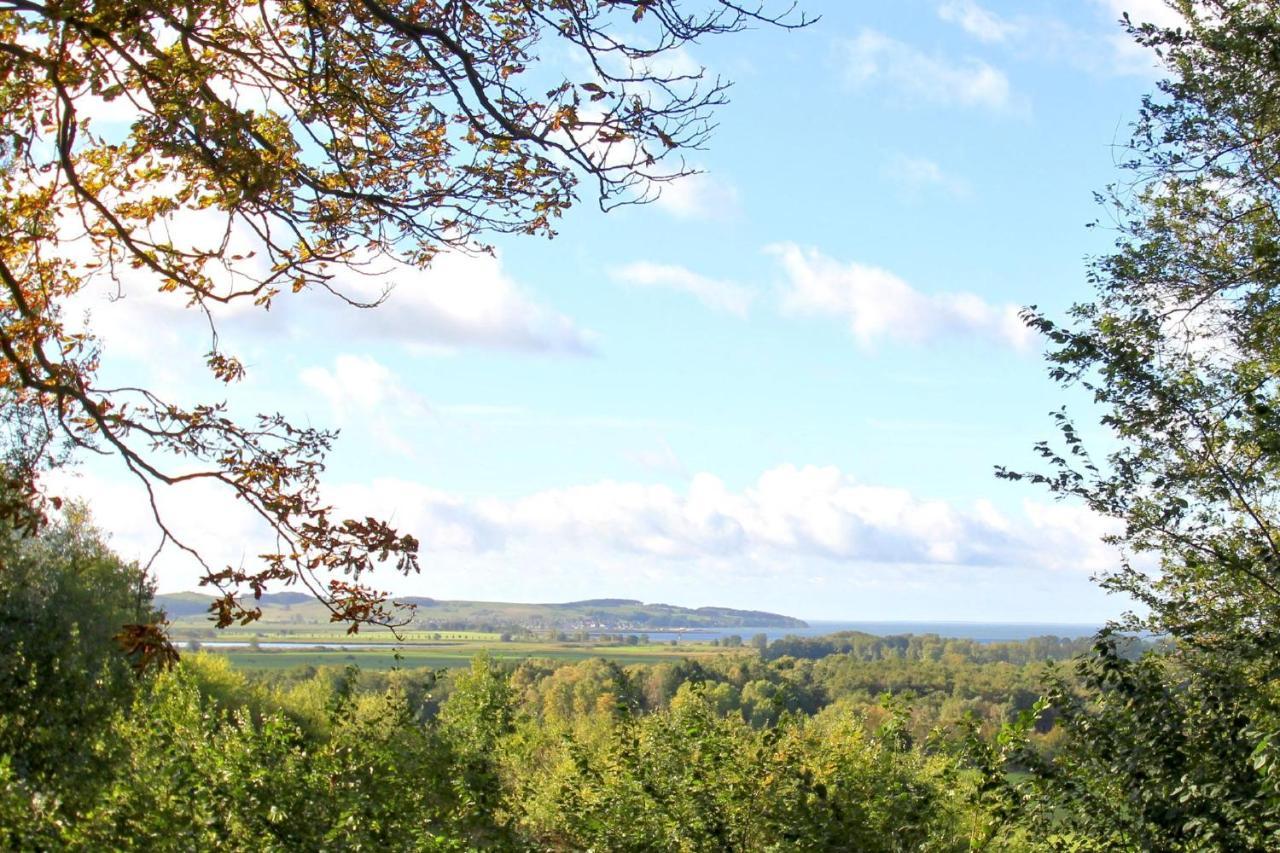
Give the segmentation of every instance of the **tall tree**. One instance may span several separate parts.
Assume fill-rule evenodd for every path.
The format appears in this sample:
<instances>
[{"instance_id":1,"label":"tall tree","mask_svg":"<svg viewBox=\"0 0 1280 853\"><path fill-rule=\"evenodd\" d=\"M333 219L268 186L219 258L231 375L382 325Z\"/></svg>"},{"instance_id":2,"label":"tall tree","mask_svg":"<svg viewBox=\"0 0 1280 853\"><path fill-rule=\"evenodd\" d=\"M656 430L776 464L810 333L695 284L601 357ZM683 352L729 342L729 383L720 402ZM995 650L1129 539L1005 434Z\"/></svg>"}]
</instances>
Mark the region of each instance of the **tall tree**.
<instances>
[{"instance_id":1,"label":"tall tree","mask_svg":"<svg viewBox=\"0 0 1280 853\"><path fill-rule=\"evenodd\" d=\"M1090 390L1117 448L1104 457L1091 456L1067 412L1056 413L1061 440L1038 446L1050 468L1033 474L1000 472L1011 479L1026 476L1124 523L1115 540L1128 555L1103 584L1133 597L1143 606L1126 627L1151 629L1170 638L1168 649L1133 662L1116 655L1111 637L1101 636L1096 655L1079 663L1081 693L1062 686L1050 697L1067 736L1059 754L1047 762L1023 755L1037 770L1029 803L1041 830L1067 849L1270 850L1280 843L1280 774L1276 768L1280 707L1275 674L1280 671L1280 98L1280 5L1271 0L1176 0L1184 22L1176 27L1125 24L1139 43L1159 53L1171 76L1143 104L1129 148L1129 180L1109 193L1119 231L1115 250L1091 264L1094 300L1075 307L1064 325L1033 311L1029 320L1048 337L1052 377Z\"/></svg>"},{"instance_id":2,"label":"tall tree","mask_svg":"<svg viewBox=\"0 0 1280 853\"><path fill-rule=\"evenodd\" d=\"M722 0L169 0L0 0L0 260L0 413L30 424L13 455L24 491L61 446L114 453L152 495L151 508L166 541L199 557L155 507L156 486L213 480L241 499L276 531L278 546L258 568L205 568L204 580L224 593L217 606L220 625L256 616L237 591L259 592L269 582L302 583L352 626L395 618L364 577L377 563L392 562L402 573L418 570L417 541L374 519L340 519L319 495L317 478L334 435L266 413L248 422L231 417L219 403L182 406L144 387L108 387L98 379L99 347L91 336L69 330L61 313L67 299L87 288L149 287L170 293L209 319L208 369L227 384L244 376L243 364L218 344L215 307L241 301L268 309L284 294L318 288L355 303L334 284L335 271L392 256L423 267L442 250L483 248L487 234L552 235L555 219L576 200L584 176L603 208L652 199L663 183L690 173L681 153L705 143L727 86L668 59L687 44L761 22L800 27L804 18ZM103 108L129 116L127 132L102 123ZM182 228L195 212L203 217L201 229ZM558 66L546 56L574 55Z\"/></svg>"},{"instance_id":3,"label":"tall tree","mask_svg":"<svg viewBox=\"0 0 1280 853\"><path fill-rule=\"evenodd\" d=\"M1255 0L1179 1L1175 5L1187 19L1182 27L1128 26L1135 39L1162 56L1172 76L1145 100L1129 147L1131 181L1111 189L1119 234L1115 251L1091 264L1094 300L1074 307L1068 324L1032 312L1029 320L1048 337L1053 378L1090 390L1118 447L1103 459L1092 457L1066 412L1057 413L1062 441L1038 446L1051 470L1028 475L1062 495L1083 498L1094 510L1125 523L1117 540L1133 555L1153 555L1157 561L1131 559L1104 583L1134 596L1149 609L1151 628L1209 641L1219 631L1271 629L1280 615L1280 104L1272 85L1280 71L1280 6Z\"/></svg>"},{"instance_id":4,"label":"tall tree","mask_svg":"<svg viewBox=\"0 0 1280 853\"><path fill-rule=\"evenodd\" d=\"M101 770L102 756L95 753L96 741L114 713L127 704L137 682L118 640L140 625L153 621L152 589L143 571L113 555L81 506L68 505L60 518L34 536L0 521L0 695L0 753L19 777L45 784L55 782L70 791ZM152 650L144 647L135 649L139 655Z\"/></svg>"}]
</instances>

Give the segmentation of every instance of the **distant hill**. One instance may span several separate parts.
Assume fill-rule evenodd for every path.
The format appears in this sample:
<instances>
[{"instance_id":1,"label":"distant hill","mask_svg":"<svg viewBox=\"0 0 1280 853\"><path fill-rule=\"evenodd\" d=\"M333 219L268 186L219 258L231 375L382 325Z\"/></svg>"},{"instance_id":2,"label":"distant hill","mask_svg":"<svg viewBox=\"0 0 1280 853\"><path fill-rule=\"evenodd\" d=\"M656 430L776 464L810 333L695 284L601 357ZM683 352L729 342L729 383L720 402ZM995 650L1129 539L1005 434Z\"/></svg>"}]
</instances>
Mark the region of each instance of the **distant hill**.
<instances>
[{"instance_id":1,"label":"distant hill","mask_svg":"<svg viewBox=\"0 0 1280 853\"><path fill-rule=\"evenodd\" d=\"M213 599L213 596L192 592L179 593L159 595L155 597L156 605L164 610L169 619L173 620L183 617L200 614L208 615L209 606Z\"/></svg>"},{"instance_id":2,"label":"distant hill","mask_svg":"<svg viewBox=\"0 0 1280 853\"><path fill-rule=\"evenodd\" d=\"M493 630L515 627L531 630L648 632L666 628L728 628L732 627L799 628L808 627L803 620L771 612L717 607L687 608L660 603L648 604L632 599L607 598L558 603L518 603L440 600L423 597L405 597L402 602L416 605L413 627L418 629ZM329 624L329 613L308 594L295 592L265 594L258 603L264 613L260 624L284 623L292 626ZM201 592L156 595L157 605L164 609L171 621L188 627L205 626L209 606L215 598Z\"/></svg>"},{"instance_id":3,"label":"distant hill","mask_svg":"<svg viewBox=\"0 0 1280 853\"><path fill-rule=\"evenodd\" d=\"M196 592L155 595L155 603L163 609L171 620L194 615L207 615L214 596ZM264 595L260 602L263 607L286 607L314 602L314 598L306 593L290 592L283 592Z\"/></svg>"},{"instance_id":4,"label":"distant hill","mask_svg":"<svg viewBox=\"0 0 1280 853\"><path fill-rule=\"evenodd\" d=\"M552 606L563 608L584 607L607 607L630 606L643 606L643 602L638 600L611 598L602 598L600 599L590 599L559 604L551 605Z\"/></svg>"}]
</instances>

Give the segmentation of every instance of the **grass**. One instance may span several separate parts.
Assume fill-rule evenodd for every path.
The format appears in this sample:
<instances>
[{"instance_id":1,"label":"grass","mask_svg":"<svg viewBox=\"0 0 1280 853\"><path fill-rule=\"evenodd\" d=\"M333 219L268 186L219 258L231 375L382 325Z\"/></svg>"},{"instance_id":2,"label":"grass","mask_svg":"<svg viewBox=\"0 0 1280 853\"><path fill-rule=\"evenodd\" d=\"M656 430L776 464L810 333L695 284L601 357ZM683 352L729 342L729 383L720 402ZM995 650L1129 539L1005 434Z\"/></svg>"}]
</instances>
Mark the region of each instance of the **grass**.
<instances>
[{"instance_id":1,"label":"grass","mask_svg":"<svg viewBox=\"0 0 1280 853\"><path fill-rule=\"evenodd\" d=\"M194 629L178 623L172 630L172 639L179 644L189 641L247 642L256 639L262 642L314 642L351 644L368 643L386 644L396 642L395 636L386 629L370 629L354 634L347 634L345 629L336 626L330 630L313 625L294 626L256 622L252 628ZM403 642L416 643L450 641L475 642L498 642L500 635L496 633L473 631L401 631Z\"/></svg>"},{"instance_id":2,"label":"grass","mask_svg":"<svg viewBox=\"0 0 1280 853\"><path fill-rule=\"evenodd\" d=\"M473 638L423 643L401 647L398 658L392 649L323 649L302 647L294 649L204 648L208 652L224 655L235 667L248 670L283 670L306 666L339 665L354 664L365 670L380 670L423 667L436 669L466 667L479 652L486 652L496 659L509 660L543 658L566 662L573 662L601 657L621 663L655 663L693 657L715 655L742 651L717 648L704 644L623 646L522 642L499 643L481 634ZM295 636L284 637L267 635L259 639L263 642L280 642L299 639ZM226 636L227 642L246 638ZM333 636L325 636L324 641L335 642ZM443 634L459 634L468 632L439 632Z\"/></svg>"}]
</instances>

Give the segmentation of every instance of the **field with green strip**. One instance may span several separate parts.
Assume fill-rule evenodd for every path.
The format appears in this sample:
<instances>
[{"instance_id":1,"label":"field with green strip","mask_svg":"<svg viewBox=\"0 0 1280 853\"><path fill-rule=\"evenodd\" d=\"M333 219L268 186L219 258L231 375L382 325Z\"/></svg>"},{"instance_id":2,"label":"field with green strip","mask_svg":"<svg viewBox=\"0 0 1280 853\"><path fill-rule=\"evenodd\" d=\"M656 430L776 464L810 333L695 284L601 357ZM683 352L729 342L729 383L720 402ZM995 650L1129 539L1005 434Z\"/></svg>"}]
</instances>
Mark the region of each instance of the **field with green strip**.
<instances>
[{"instance_id":1,"label":"field with green strip","mask_svg":"<svg viewBox=\"0 0 1280 853\"><path fill-rule=\"evenodd\" d=\"M365 670L385 670L395 668L423 668L442 669L468 666L474 657L483 652L496 659L509 660L540 658L569 663L601 657L623 664L648 663L743 653L742 649L730 650L703 644L662 645L656 644L631 646L600 644L498 642L487 638L467 641L407 644L395 649L382 647L352 648L327 648L302 644L295 648L212 647L205 644L201 648L205 651L223 655L237 668L248 670L282 670L305 666L343 665L353 664ZM278 642L283 638L273 637L260 642Z\"/></svg>"}]
</instances>

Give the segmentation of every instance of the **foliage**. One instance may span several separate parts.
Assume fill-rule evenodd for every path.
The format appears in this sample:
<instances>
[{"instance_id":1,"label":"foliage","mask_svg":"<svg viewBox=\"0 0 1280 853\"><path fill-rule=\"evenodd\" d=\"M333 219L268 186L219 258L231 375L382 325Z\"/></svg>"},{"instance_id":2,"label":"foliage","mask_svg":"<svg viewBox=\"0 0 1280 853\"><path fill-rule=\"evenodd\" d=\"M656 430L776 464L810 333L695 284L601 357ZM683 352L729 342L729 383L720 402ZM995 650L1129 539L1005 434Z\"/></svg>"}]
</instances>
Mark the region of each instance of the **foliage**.
<instances>
[{"instance_id":1,"label":"foliage","mask_svg":"<svg viewBox=\"0 0 1280 853\"><path fill-rule=\"evenodd\" d=\"M1275 730L1280 707L1274 686L1249 680L1248 668L1230 660L1197 658L1198 667L1189 670L1181 656L1149 655L1134 661L1117 656L1110 638L1103 637L1095 654L1078 662L1080 691L1058 682L1044 701L1056 710L1056 723L1065 734L1051 757L1039 753L1022 741L1009 754L1032 771L1016 794L1021 806L1008 808L1007 814L1022 814L1019 823L1058 849L1109 850L1272 850L1280 841L1280 798L1268 738L1261 733Z\"/></svg>"},{"instance_id":2,"label":"foliage","mask_svg":"<svg viewBox=\"0 0 1280 853\"><path fill-rule=\"evenodd\" d=\"M1133 185L1111 196L1120 228L1116 251L1093 263L1094 301L1076 306L1068 326L1034 314L1030 321L1048 337L1053 378L1090 390L1119 445L1104 461L1092 458L1067 414L1059 413L1062 445L1040 445L1051 470L1030 476L1061 494L1079 496L1098 512L1124 521L1121 541L1129 550L1158 556L1158 572L1132 560L1105 582L1150 607L1152 628L1210 643L1217 632L1273 624L1280 609L1280 532L1276 531L1280 475L1280 389L1276 356L1280 348L1280 163L1276 156L1280 114L1269 84L1280 56L1280 14L1273 4L1244 0L1177 3L1188 22L1181 28L1130 27L1139 42L1161 52L1174 77L1145 102L1131 142Z\"/></svg>"},{"instance_id":3,"label":"foliage","mask_svg":"<svg viewBox=\"0 0 1280 853\"><path fill-rule=\"evenodd\" d=\"M1062 441L1038 448L1050 467L1031 475L1002 471L1004 477L1028 477L1124 523L1114 541L1130 554L1102 583L1135 598L1146 610L1126 622L1170 637L1167 652L1125 661L1106 634L1079 670L1080 693L1059 686L1050 696L1060 730L1057 755L1037 763L1026 805L1032 827L1063 849L1266 850L1280 843L1272 744L1279 729L1274 681L1280 658L1280 204L1280 113L1272 82L1280 71L1280 7L1256 0L1177 0L1185 23L1175 28L1129 25L1138 42L1159 52L1172 76L1144 104L1130 144L1132 182L1110 194L1119 232L1115 251L1092 263L1093 301L1075 307L1066 325L1033 313L1028 319L1048 337L1052 377L1089 390L1117 444L1105 458L1093 457L1066 411L1056 413Z\"/></svg>"},{"instance_id":4,"label":"foliage","mask_svg":"<svg viewBox=\"0 0 1280 853\"><path fill-rule=\"evenodd\" d=\"M452 784L465 816L496 816L504 823L505 810L502 806L502 787L497 764L497 753L502 740L513 731L516 716L507 676L486 656L477 656L470 670L457 678L452 692L440 715L440 732L453 749L455 757ZM506 836L498 827L488 827L482 818L468 829L468 836L482 846L494 846Z\"/></svg>"},{"instance_id":5,"label":"foliage","mask_svg":"<svg viewBox=\"0 0 1280 853\"><path fill-rule=\"evenodd\" d=\"M95 711L89 721L71 717L62 693L35 705L48 736L28 744L0 742L0 845L17 849L407 849L830 850L961 850L996 820L977 805L974 778L928 735L956 700L995 719L1007 718L1033 670L962 653L963 643L930 660L935 638L907 638L904 657L877 661L852 650L816 660L783 657L767 662L754 652L629 667L598 659L569 664L531 660L512 668L481 656L466 670L444 675L427 671L366 672L330 666L255 677L232 668L223 654L189 653L174 670L134 676L122 658L115 670L122 680L75 681L79 707ZM49 548L43 575L69 588L80 570L70 541L93 542L90 554L110 558L96 537L51 534L28 547ZM0 607L25 603L40 621L68 615L66 596L24 597L5 586ZM109 617L110 595L79 602L85 625ZM49 765L62 761L77 773L34 773L30 754ZM903 677L912 666L926 668L918 677ZM112 648L100 631L98 650ZM979 683L992 695L969 693ZM6 712L6 725L22 715Z\"/></svg>"},{"instance_id":6,"label":"foliage","mask_svg":"<svg viewBox=\"0 0 1280 853\"><path fill-rule=\"evenodd\" d=\"M1048 636L1034 637L1018 642L983 642L966 639L941 637L935 634L878 636L857 632L841 632L819 637L803 637L787 636L774 641L760 652L765 660L774 660L784 657L815 660L835 654L848 654L854 659L864 661L928 661L961 660L973 663L1005 662L1016 665L1068 659L1088 650L1091 642L1085 639Z\"/></svg>"},{"instance_id":7,"label":"foliage","mask_svg":"<svg viewBox=\"0 0 1280 853\"><path fill-rule=\"evenodd\" d=\"M736 715L722 716L702 685L682 685L668 710L637 716L627 711L601 716L599 710L575 726L530 729L508 761L521 828L539 846L574 849L647 850L939 850L964 848L967 842L957 821L960 799L949 800L943 788L940 763L898 749L891 739L866 734L858 718L833 716L811 721L788 715L776 727L752 728Z\"/></svg>"},{"instance_id":8,"label":"foliage","mask_svg":"<svg viewBox=\"0 0 1280 853\"><path fill-rule=\"evenodd\" d=\"M183 403L142 388L99 381L99 344L63 319L67 300L90 289L164 291L209 319L208 368L216 380L231 384L244 376L244 365L220 347L216 324L221 307L241 302L269 309L283 293L319 288L358 305L335 281L344 268L374 269L387 258L424 266L443 249L475 250L492 233L553 234L553 222L577 198L579 177L587 177L603 207L650 199L662 183L689 173L681 154L704 143L727 84L676 69L666 58L688 43L776 17L726 0L474 0L339 0L331 2L0 0L0 242L0 406L6 426L29 420L33 440L6 449L22 492L37 495L32 477L68 445L111 452L152 494L159 485L201 481L220 484L273 528L279 542L260 567L205 567L204 580L220 591L215 614L222 626L258 615L236 593L259 593L270 582L300 583L350 625L403 619L363 579L380 562L408 573L417 570L417 541L374 518L341 519L319 494L318 479L334 435L267 413L248 421L234 419L216 402ZM151 500L150 507L167 541L197 557ZM546 58L564 56L572 79Z\"/></svg>"},{"instance_id":9,"label":"foliage","mask_svg":"<svg viewBox=\"0 0 1280 853\"><path fill-rule=\"evenodd\" d=\"M66 828L65 841L92 849L187 849L191 848L287 850L304 849L457 849L448 841L451 801L446 787L448 753L406 713L402 694L366 694L334 716L332 734L325 740L309 740L279 712L255 722L244 712L229 713L209 702L186 666L157 678L150 691L117 721L118 761L114 778L102 788L93 807Z\"/></svg>"},{"instance_id":10,"label":"foliage","mask_svg":"<svg viewBox=\"0 0 1280 853\"><path fill-rule=\"evenodd\" d=\"M151 589L142 571L112 555L82 506L66 506L62 518L33 536L7 526L0 533L0 695L0 755L7 756L8 769L16 778L42 781L62 775L82 778L93 774L97 741L117 706L131 697L135 684L130 662L114 640L127 625L152 621Z\"/></svg>"}]
</instances>

